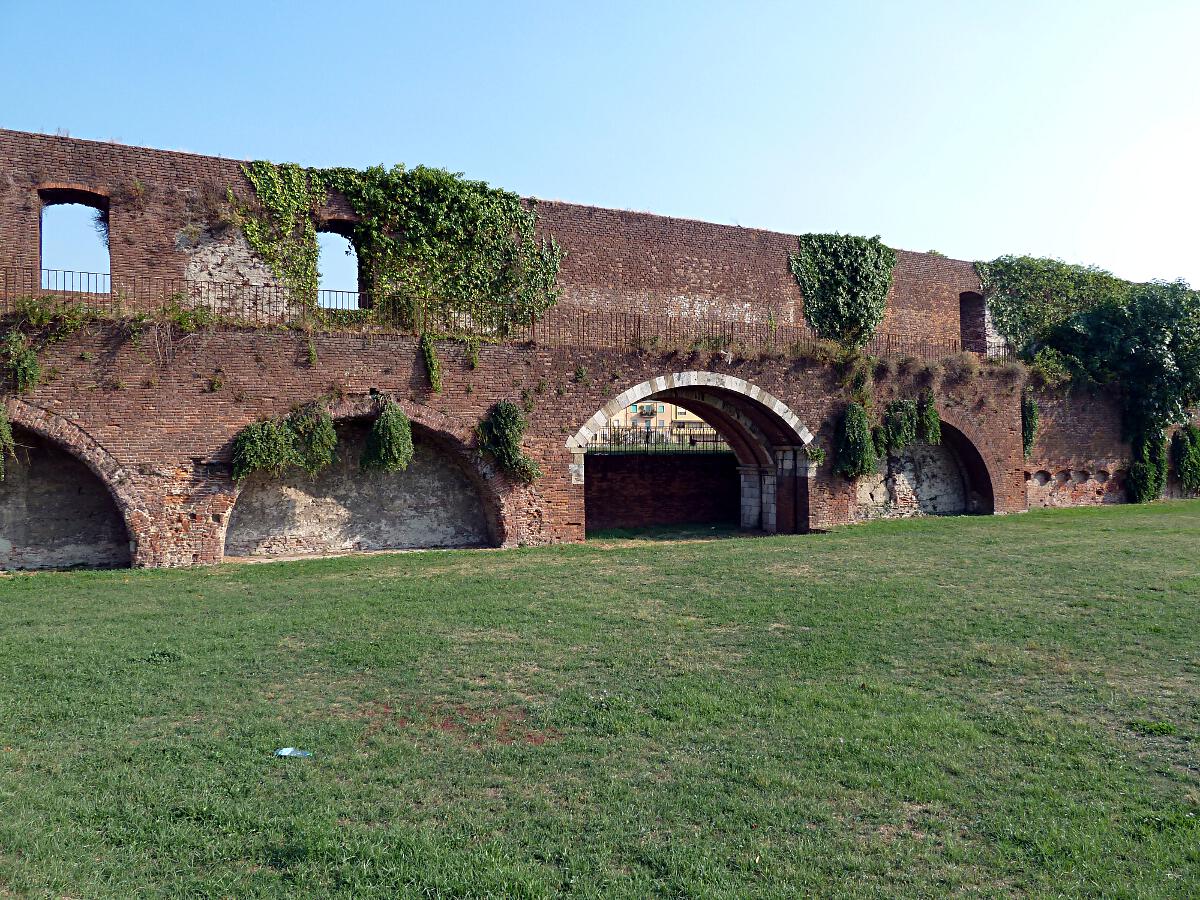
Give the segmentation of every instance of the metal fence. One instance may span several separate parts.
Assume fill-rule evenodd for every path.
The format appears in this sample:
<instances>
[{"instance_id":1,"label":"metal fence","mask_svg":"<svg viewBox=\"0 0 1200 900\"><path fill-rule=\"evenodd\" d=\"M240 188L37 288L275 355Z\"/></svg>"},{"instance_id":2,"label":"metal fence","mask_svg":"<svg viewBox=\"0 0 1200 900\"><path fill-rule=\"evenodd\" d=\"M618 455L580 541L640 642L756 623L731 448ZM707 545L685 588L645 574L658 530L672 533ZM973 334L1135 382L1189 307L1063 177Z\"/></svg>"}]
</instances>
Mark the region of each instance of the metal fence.
<instances>
[{"instance_id":1,"label":"metal fence","mask_svg":"<svg viewBox=\"0 0 1200 900\"><path fill-rule=\"evenodd\" d=\"M319 291L313 305L295 303L288 289L275 285L259 285L40 269L0 268L0 314L14 313L26 300L37 299L40 306L72 307L102 317L118 318L138 313L167 315L196 311L214 323L251 327L278 326L344 332L417 334L428 333L489 341L528 342L542 346L686 353L719 352L741 357L755 354L820 355L834 350L805 324L733 321L681 316L654 316L561 304L553 307L535 321L515 326L500 319L495 304L408 298L401 307L372 306L369 296L356 291ZM959 354L962 348L958 339L877 333L864 349L874 356L911 356L934 360Z\"/></svg>"},{"instance_id":2,"label":"metal fence","mask_svg":"<svg viewBox=\"0 0 1200 900\"><path fill-rule=\"evenodd\" d=\"M625 426L606 429L593 436L589 442L586 452L609 454L675 453L727 453L733 451L716 430L710 427L650 427Z\"/></svg>"}]
</instances>

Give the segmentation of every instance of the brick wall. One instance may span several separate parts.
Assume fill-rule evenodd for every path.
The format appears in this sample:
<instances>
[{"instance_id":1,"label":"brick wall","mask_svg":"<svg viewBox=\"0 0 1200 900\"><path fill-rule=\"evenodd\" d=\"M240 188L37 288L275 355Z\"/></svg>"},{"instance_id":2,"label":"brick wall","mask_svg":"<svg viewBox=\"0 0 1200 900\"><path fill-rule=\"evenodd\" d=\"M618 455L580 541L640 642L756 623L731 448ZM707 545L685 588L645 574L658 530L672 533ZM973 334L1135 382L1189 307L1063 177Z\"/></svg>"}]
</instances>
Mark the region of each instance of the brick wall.
<instances>
[{"instance_id":1,"label":"brick wall","mask_svg":"<svg viewBox=\"0 0 1200 900\"><path fill-rule=\"evenodd\" d=\"M788 253L797 247L796 235L556 202L542 202L538 206L541 232L554 235L568 252L562 270L563 304L607 311L728 319L743 322L801 322L802 296L788 268ZM195 255L196 229L205 224L205 197L223 197L228 187L244 197L251 193L239 161L90 141L0 130L0 268L39 266L40 188L78 188L100 195L109 206L111 271L116 285L141 278L183 279ZM959 339L959 294L980 288L971 263L900 250L882 331L938 339ZM342 220L354 218L344 198L334 195L320 216ZM247 283L261 283L261 272L254 272ZM192 274L212 267L192 265Z\"/></svg>"},{"instance_id":2,"label":"brick wall","mask_svg":"<svg viewBox=\"0 0 1200 900\"><path fill-rule=\"evenodd\" d=\"M737 524L739 501L737 462L733 454L652 453L648 454L589 454L586 461L586 527L588 531L615 528L633 528L677 524Z\"/></svg>"}]
</instances>

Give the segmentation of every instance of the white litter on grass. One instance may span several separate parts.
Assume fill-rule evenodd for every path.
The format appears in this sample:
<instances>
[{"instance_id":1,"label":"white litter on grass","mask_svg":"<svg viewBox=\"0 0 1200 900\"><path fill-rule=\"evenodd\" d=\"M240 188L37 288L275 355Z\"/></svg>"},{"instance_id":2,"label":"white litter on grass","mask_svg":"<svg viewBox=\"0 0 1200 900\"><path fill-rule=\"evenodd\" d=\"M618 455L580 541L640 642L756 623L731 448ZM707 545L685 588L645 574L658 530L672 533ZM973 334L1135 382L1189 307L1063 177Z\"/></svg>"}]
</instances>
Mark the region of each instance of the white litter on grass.
<instances>
[{"instance_id":1,"label":"white litter on grass","mask_svg":"<svg viewBox=\"0 0 1200 900\"><path fill-rule=\"evenodd\" d=\"M312 757L314 753L297 748L289 747L277 749L274 753L274 757L283 757L306 758Z\"/></svg>"}]
</instances>

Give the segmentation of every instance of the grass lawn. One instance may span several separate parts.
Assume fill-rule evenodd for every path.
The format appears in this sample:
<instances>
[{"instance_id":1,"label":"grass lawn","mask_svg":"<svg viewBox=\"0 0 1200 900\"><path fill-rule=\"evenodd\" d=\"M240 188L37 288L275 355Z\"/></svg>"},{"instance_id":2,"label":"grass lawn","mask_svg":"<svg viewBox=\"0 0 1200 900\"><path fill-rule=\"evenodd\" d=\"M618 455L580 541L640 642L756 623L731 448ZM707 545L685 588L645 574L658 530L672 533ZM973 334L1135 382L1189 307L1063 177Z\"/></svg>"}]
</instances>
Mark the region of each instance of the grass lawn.
<instances>
[{"instance_id":1,"label":"grass lawn","mask_svg":"<svg viewBox=\"0 0 1200 900\"><path fill-rule=\"evenodd\" d=\"M1017 895L1200 896L1200 873L1200 502L978 518L876 523L820 535L669 542L615 537L567 547L415 553L194 570L40 574L0 578L0 894L47 896L574 896ZM285 745L313 750L309 760L272 758Z\"/></svg>"}]
</instances>

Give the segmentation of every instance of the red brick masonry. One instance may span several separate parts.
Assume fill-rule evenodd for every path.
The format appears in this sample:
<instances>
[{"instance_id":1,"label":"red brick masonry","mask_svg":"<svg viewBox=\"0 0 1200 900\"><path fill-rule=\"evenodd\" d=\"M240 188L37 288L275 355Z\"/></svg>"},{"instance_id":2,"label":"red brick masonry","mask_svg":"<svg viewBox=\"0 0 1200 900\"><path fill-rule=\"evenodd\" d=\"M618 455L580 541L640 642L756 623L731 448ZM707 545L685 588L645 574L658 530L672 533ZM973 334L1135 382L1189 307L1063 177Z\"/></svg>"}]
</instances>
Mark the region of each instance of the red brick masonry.
<instances>
[{"instance_id":1,"label":"red brick masonry","mask_svg":"<svg viewBox=\"0 0 1200 900\"><path fill-rule=\"evenodd\" d=\"M137 565L184 565L220 561L228 515L238 496L228 468L230 440L245 424L328 392L341 396L335 416L366 416L372 390L395 394L417 427L433 432L473 477L484 499L497 545L579 540L584 536L587 462L568 442L606 404L646 382L676 373L705 373L725 379L690 391L692 406L743 437L739 462L763 494L759 527L793 532L850 521L854 488L825 467L810 473L800 450L809 439L828 450L845 391L829 368L780 357L742 359L730 354L599 350L581 338L572 346L523 343L484 347L473 369L458 342L441 342L445 388L432 395L413 338L400 335L314 334L317 363L309 364L307 336L282 330L220 328L170 339L161 329L134 342L111 327L96 326L44 351L41 363L52 377L30 394L6 399L11 421L55 442L81 458L108 487L127 524ZM802 298L786 262L796 236L561 203L539 205L540 227L566 247L561 307L766 323L800 322ZM0 130L0 267L39 267L40 213L43 203L97 196L108 206L112 276L179 278L188 264L179 236L201 214L205 196L249 189L236 161ZM1026 510L1026 475L1041 471L1107 471L1118 485L1127 457L1111 405L1090 398L1044 399L1043 429L1031 463L1021 457L1019 389L988 369L975 381L939 389L939 410L969 450L999 513ZM962 297L980 289L971 263L901 251L883 328L900 335L958 340ZM532 487L512 484L473 450L474 427L492 402L523 397L531 409L526 445L545 473ZM920 375L895 375L880 384L881 397L916 395ZM333 197L326 215L350 216L342 198ZM598 478L609 478L617 463L596 463Z\"/></svg>"}]
</instances>

